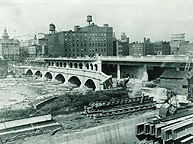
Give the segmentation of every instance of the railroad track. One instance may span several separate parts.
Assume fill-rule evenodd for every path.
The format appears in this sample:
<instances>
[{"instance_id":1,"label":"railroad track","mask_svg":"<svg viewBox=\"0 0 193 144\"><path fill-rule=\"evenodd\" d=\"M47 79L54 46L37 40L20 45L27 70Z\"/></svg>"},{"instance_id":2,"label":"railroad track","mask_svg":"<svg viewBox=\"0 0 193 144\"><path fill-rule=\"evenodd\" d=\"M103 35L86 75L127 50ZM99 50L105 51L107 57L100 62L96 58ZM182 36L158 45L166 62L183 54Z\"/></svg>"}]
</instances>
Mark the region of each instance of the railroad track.
<instances>
[{"instance_id":1,"label":"railroad track","mask_svg":"<svg viewBox=\"0 0 193 144\"><path fill-rule=\"evenodd\" d=\"M98 118L107 117L115 115L119 115L132 113L136 112L141 111L152 109L155 109L156 108L155 104L151 103L147 103L149 104L144 104L135 106L131 106L126 108L118 109L109 110L105 111L96 111L88 112L86 115L91 118Z\"/></svg>"},{"instance_id":2,"label":"railroad track","mask_svg":"<svg viewBox=\"0 0 193 144\"><path fill-rule=\"evenodd\" d=\"M97 107L86 107L84 111L80 114L85 115L91 118L99 118L108 117L116 115L120 115L132 113L136 112L141 111L152 109L154 109L156 108L155 103L154 103L152 98L148 97L145 97L143 103L141 103L142 101L141 102L142 97L136 97L138 98L134 98L126 100L124 104L123 101L125 100L119 100L119 103L114 102L110 104L108 103L105 104L107 105L102 104Z\"/></svg>"}]
</instances>

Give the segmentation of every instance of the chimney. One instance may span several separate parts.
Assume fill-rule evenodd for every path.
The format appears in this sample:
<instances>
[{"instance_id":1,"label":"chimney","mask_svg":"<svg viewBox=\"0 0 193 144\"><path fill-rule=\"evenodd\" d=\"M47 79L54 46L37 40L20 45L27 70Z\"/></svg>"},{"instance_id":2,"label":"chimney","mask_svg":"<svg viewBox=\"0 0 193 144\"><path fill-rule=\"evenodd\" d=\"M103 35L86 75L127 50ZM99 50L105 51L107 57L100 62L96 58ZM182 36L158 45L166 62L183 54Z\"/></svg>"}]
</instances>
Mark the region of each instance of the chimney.
<instances>
[{"instance_id":1,"label":"chimney","mask_svg":"<svg viewBox=\"0 0 193 144\"><path fill-rule=\"evenodd\" d=\"M143 52L143 56L145 56L146 43L146 38L144 38L144 43Z\"/></svg>"}]
</instances>

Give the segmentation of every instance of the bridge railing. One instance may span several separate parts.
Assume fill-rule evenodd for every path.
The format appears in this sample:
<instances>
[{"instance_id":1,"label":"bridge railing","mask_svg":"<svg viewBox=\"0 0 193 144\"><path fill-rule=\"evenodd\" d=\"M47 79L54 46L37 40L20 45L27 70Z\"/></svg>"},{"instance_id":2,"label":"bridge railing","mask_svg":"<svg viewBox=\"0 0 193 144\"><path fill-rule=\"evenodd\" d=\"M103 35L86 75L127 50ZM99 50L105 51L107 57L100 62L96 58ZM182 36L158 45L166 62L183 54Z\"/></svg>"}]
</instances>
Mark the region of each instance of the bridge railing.
<instances>
[{"instance_id":1,"label":"bridge railing","mask_svg":"<svg viewBox=\"0 0 193 144\"><path fill-rule=\"evenodd\" d=\"M97 79L103 80L104 78L104 80L108 78L109 78L109 76L102 72L91 70L85 69L69 68L62 67L48 66L50 67L46 66L48 67L34 66L19 66L17 67L24 68L33 69L38 70L54 72L61 73L68 73L76 75L85 75L89 77L91 77Z\"/></svg>"},{"instance_id":2,"label":"bridge railing","mask_svg":"<svg viewBox=\"0 0 193 144\"><path fill-rule=\"evenodd\" d=\"M152 55L149 55L145 56L103 56L102 55L101 60L113 60L120 61L118 60L122 61L120 60L136 61L152 61L152 60L156 62L157 61L161 60L165 61L169 61L173 62L171 61L178 62L183 62L187 61L188 57L189 56L181 55L155 55L157 56Z\"/></svg>"}]
</instances>

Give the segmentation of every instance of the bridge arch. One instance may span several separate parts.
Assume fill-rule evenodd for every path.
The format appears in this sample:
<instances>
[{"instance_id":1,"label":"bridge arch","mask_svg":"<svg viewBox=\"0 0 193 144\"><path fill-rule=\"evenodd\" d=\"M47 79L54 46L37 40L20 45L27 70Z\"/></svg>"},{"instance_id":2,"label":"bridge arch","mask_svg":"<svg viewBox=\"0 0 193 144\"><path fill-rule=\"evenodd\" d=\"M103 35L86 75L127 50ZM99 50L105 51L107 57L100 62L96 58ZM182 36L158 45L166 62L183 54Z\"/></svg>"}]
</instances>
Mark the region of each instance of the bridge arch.
<instances>
[{"instance_id":1,"label":"bridge arch","mask_svg":"<svg viewBox=\"0 0 193 144\"><path fill-rule=\"evenodd\" d=\"M58 81L62 82L63 84L65 81L65 79L63 75L61 74L57 74L59 75L56 75L55 79Z\"/></svg>"},{"instance_id":2,"label":"bridge arch","mask_svg":"<svg viewBox=\"0 0 193 144\"><path fill-rule=\"evenodd\" d=\"M52 74L49 72L48 72L43 76L46 78L50 80L53 78Z\"/></svg>"},{"instance_id":3,"label":"bridge arch","mask_svg":"<svg viewBox=\"0 0 193 144\"><path fill-rule=\"evenodd\" d=\"M36 71L34 75L38 77L42 77L42 73L40 71Z\"/></svg>"},{"instance_id":4,"label":"bridge arch","mask_svg":"<svg viewBox=\"0 0 193 144\"><path fill-rule=\"evenodd\" d=\"M28 69L30 70L27 70L26 75L28 76L32 76L33 74L32 70Z\"/></svg>"},{"instance_id":5,"label":"bridge arch","mask_svg":"<svg viewBox=\"0 0 193 144\"><path fill-rule=\"evenodd\" d=\"M96 86L93 80L89 79L85 82L85 86L89 88L92 88L94 91L96 88Z\"/></svg>"},{"instance_id":6,"label":"bridge arch","mask_svg":"<svg viewBox=\"0 0 193 144\"><path fill-rule=\"evenodd\" d=\"M81 84L81 82L79 78L75 76L73 76L67 81L71 83L71 84L75 84L79 87Z\"/></svg>"}]
</instances>

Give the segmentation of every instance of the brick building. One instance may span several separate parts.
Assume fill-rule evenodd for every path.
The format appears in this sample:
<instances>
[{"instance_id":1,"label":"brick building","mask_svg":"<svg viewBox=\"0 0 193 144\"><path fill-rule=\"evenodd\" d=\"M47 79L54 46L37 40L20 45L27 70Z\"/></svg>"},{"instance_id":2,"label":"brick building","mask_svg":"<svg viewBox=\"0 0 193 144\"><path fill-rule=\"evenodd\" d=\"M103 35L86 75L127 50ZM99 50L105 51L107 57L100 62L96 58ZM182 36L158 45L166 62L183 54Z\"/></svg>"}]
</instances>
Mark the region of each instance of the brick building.
<instances>
[{"instance_id":1,"label":"brick building","mask_svg":"<svg viewBox=\"0 0 193 144\"><path fill-rule=\"evenodd\" d=\"M130 43L129 46L129 55L138 56L143 56L144 54L144 43L134 42L132 43Z\"/></svg>"},{"instance_id":2,"label":"brick building","mask_svg":"<svg viewBox=\"0 0 193 144\"><path fill-rule=\"evenodd\" d=\"M117 40L117 55L120 56L125 56L129 55L129 39L124 32L123 34L122 32L121 39L119 40Z\"/></svg>"},{"instance_id":3,"label":"brick building","mask_svg":"<svg viewBox=\"0 0 193 144\"><path fill-rule=\"evenodd\" d=\"M170 48L171 50L169 42L166 42L160 41L158 42L154 42L154 55L170 55Z\"/></svg>"},{"instance_id":4,"label":"brick building","mask_svg":"<svg viewBox=\"0 0 193 144\"><path fill-rule=\"evenodd\" d=\"M83 57L87 56L92 57L99 55L103 55L112 56L113 54L113 28L108 26L108 24L104 24L104 26L100 27L93 23L90 22L92 22L92 18L91 16L87 16L87 22L89 22L89 25L84 27L74 26L74 31L63 31L56 33L55 29L55 25L54 27L52 23L50 26L50 34L48 34L48 55L54 57L62 56L63 57Z\"/></svg>"},{"instance_id":5,"label":"brick building","mask_svg":"<svg viewBox=\"0 0 193 144\"><path fill-rule=\"evenodd\" d=\"M9 36L5 27L2 37L2 39L0 41L0 55L4 57L3 58L7 59L14 60L19 58L19 41L15 39L9 39Z\"/></svg>"},{"instance_id":6,"label":"brick building","mask_svg":"<svg viewBox=\"0 0 193 144\"><path fill-rule=\"evenodd\" d=\"M150 41L149 37L148 39L144 38L144 42L140 43L141 42L134 42L129 44L129 55L139 56L154 55L154 44L150 42Z\"/></svg>"}]
</instances>

